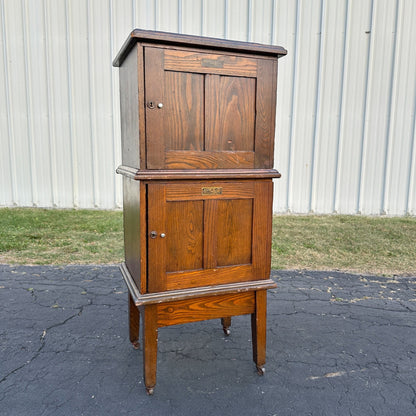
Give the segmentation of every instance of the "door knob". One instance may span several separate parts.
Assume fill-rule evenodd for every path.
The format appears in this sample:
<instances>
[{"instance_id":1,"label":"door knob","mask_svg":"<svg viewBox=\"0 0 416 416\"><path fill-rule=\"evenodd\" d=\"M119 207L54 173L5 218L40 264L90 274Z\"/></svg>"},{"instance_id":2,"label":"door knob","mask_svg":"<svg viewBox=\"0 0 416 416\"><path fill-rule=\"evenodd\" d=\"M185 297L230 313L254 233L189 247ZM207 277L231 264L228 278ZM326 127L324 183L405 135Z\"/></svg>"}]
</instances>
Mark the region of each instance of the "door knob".
<instances>
[{"instance_id":1,"label":"door knob","mask_svg":"<svg viewBox=\"0 0 416 416\"><path fill-rule=\"evenodd\" d=\"M163 103L158 103L157 106L159 109L163 108Z\"/></svg>"},{"instance_id":2,"label":"door knob","mask_svg":"<svg viewBox=\"0 0 416 416\"><path fill-rule=\"evenodd\" d=\"M161 233L160 236L161 238L165 238L166 236L166 234L165 233Z\"/></svg>"}]
</instances>

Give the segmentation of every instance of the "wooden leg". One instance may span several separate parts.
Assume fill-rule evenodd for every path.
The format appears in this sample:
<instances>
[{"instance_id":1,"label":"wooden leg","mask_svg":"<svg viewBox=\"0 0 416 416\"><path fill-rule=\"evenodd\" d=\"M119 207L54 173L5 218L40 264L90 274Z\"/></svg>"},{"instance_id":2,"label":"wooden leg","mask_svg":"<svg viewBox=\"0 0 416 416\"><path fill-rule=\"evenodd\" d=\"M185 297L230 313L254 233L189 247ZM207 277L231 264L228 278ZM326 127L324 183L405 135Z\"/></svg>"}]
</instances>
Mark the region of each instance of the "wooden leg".
<instances>
[{"instance_id":1,"label":"wooden leg","mask_svg":"<svg viewBox=\"0 0 416 416\"><path fill-rule=\"evenodd\" d=\"M267 294L266 290L260 290L255 292L256 299L255 312L251 316L253 351L253 359L256 365L259 375L263 375L265 372L264 368L266 355L266 335L267 301Z\"/></svg>"},{"instance_id":2,"label":"wooden leg","mask_svg":"<svg viewBox=\"0 0 416 416\"><path fill-rule=\"evenodd\" d=\"M229 329L231 325L231 317L223 317L225 318L221 318L221 322L223 329L225 335L230 335L230 329Z\"/></svg>"},{"instance_id":3,"label":"wooden leg","mask_svg":"<svg viewBox=\"0 0 416 416\"><path fill-rule=\"evenodd\" d=\"M129 334L130 340L134 348L137 349L140 347L139 339L140 323L140 313L132 298L131 294L129 292Z\"/></svg>"},{"instance_id":4,"label":"wooden leg","mask_svg":"<svg viewBox=\"0 0 416 416\"><path fill-rule=\"evenodd\" d=\"M148 305L141 311L143 316L143 358L144 378L146 390L149 395L153 394L156 383L157 361L157 343L158 339L157 316L157 305Z\"/></svg>"}]
</instances>

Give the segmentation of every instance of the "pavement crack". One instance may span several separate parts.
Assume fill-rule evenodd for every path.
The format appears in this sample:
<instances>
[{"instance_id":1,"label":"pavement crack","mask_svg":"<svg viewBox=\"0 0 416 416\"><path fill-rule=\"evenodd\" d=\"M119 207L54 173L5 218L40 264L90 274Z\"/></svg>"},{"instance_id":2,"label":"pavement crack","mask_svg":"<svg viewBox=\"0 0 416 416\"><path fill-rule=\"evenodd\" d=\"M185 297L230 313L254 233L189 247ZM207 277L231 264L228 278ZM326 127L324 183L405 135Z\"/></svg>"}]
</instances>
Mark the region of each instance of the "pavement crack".
<instances>
[{"instance_id":1,"label":"pavement crack","mask_svg":"<svg viewBox=\"0 0 416 416\"><path fill-rule=\"evenodd\" d=\"M61 322L56 323L44 329L39 337L40 341L40 346L36 351L31 358L21 365L17 367L8 373L2 378L0 380L0 384L4 382L11 376L15 374L30 364L39 357L46 344L46 339L48 332L55 328L59 327L64 325L74 318L79 316L82 314L84 307L89 305L84 305L77 309L79 309L76 313L70 316Z\"/></svg>"}]
</instances>

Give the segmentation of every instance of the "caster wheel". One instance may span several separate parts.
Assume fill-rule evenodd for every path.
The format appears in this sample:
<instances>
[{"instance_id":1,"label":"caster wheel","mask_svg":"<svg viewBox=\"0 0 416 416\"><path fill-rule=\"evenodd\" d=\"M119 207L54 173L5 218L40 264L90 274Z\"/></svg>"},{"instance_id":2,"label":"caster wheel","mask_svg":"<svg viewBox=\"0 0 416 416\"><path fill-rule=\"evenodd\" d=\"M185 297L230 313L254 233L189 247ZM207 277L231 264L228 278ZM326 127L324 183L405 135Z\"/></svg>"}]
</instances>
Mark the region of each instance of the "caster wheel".
<instances>
[{"instance_id":1,"label":"caster wheel","mask_svg":"<svg viewBox=\"0 0 416 416\"><path fill-rule=\"evenodd\" d=\"M134 341L136 342L132 342L132 344L133 348L137 350L138 349L140 348L140 344L139 341Z\"/></svg>"},{"instance_id":2,"label":"caster wheel","mask_svg":"<svg viewBox=\"0 0 416 416\"><path fill-rule=\"evenodd\" d=\"M261 367L257 366L257 371L258 375L263 376L265 374L266 370L264 367Z\"/></svg>"},{"instance_id":3,"label":"caster wheel","mask_svg":"<svg viewBox=\"0 0 416 416\"><path fill-rule=\"evenodd\" d=\"M223 329L224 334L227 336L229 336L231 333L230 329L226 328L228 329Z\"/></svg>"},{"instance_id":4,"label":"caster wheel","mask_svg":"<svg viewBox=\"0 0 416 416\"><path fill-rule=\"evenodd\" d=\"M154 393L154 388L146 388L146 391L147 395L152 396Z\"/></svg>"}]
</instances>

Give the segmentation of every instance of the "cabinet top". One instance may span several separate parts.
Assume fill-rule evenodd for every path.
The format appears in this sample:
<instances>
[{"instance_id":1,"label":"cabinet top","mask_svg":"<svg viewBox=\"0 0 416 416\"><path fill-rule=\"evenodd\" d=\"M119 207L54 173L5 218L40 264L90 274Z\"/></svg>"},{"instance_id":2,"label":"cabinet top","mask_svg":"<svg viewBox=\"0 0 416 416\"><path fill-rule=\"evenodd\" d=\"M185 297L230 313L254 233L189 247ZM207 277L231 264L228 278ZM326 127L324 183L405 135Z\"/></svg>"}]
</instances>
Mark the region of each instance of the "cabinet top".
<instances>
[{"instance_id":1,"label":"cabinet top","mask_svg":"<svg viewBox=\"0 0 416 416\"><path fill-rule=\"evenodd\" d=\"M237 52L243 52L249 54L256 54L274 56L278 58L287 54L287 51L283 47L256 43L227 40L215 38L197 36L155 31L151 31L136 29L131 32L118 53L113 62L113 66L117 67L121 66L131 49L137 42L158 43L175 46L192 46L200 48L214 49Z\"/></svg>"}]
</instances>

